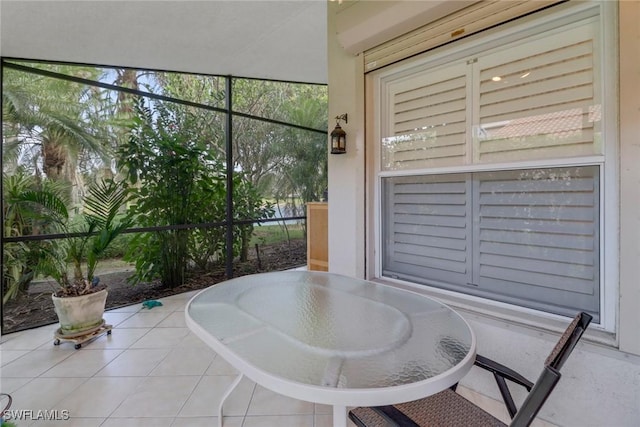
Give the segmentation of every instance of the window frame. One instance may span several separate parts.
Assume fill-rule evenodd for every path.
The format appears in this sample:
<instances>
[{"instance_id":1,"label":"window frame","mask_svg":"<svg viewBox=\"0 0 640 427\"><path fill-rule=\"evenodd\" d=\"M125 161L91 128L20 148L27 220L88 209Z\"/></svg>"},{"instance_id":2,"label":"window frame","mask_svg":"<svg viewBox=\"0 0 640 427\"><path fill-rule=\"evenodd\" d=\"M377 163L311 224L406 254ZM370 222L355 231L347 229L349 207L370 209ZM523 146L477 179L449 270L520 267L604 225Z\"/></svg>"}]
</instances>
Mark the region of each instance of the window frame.
<instances>
[{"instance_id":1,"label":"window frame","mask_svg":"<svg viewBox=\"0 0 640 427\"><path fill-rule=\"evenodd\" d=\"M617 5L610 2L587 2L578 4L562 4L503 25L370 73L366 76L370 94L366 107L370 110L369 140L372 148L369 154L370 188L373 195L369 203L371 232L368 241L369 271L372 278L420 290L477 307L484 311L507 310L532 316L542 321L563 319L563 316L442 289L382 276L383 241L382 228L382 179L386 177L511 170L530 168L542 168L584 166L597 166L601 167L600 182L600 254L600 323L593 326L602 331L610 333L617 331L617 319L619 291L618 247L619 191L617 108ZM384 85L432 68L454 63L475 54L480 54L512 42L566 27L590 17L598 19L599 43L598 50L601 72L593 84L601 100L602 116L601 131L604 144L603 154L571 158L558 158L510 163L470 164L455 166L416 170L381 171L382 155L380 145L382 134L382 122L388 118L386 107L390 103Z\"/></svg>"}]
</instances>

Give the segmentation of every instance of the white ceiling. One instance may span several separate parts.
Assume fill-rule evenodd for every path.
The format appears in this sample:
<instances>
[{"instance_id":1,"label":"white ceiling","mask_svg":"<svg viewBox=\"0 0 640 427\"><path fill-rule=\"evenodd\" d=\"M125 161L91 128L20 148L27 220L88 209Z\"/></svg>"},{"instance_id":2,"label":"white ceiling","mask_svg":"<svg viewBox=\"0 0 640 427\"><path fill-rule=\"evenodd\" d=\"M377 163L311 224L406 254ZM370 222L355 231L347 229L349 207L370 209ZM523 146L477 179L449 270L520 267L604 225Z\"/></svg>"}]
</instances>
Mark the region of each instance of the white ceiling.
<instances>
[{"instance_id":1,"label":"white ceiling","mask_svg":"<svg viewBox=\"0 0 640 427\"><path fill-rule=\"evenodd\" d=\"M199 1L181 0L167 1L145 0L59 1L0 0L0 54L5 57L65 61L92 64L137 67L154 69L317 83L327 83L326 14L326 0L303 0L291 1L269 0Z\"/></svg>"}]
</instances>

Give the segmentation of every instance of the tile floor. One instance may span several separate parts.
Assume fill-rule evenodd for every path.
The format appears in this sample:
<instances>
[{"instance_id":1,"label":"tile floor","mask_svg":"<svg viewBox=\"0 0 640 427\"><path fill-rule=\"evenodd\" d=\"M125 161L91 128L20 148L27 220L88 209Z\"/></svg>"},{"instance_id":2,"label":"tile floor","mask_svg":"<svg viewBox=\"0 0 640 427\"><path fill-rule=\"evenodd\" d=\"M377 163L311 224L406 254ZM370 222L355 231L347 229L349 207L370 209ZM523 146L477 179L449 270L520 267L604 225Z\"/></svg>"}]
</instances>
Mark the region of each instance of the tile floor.
<instances>
[{"instance_id":1,"label":"tile floor","mask_svg":"<svg viewBox=\"0 0 640 427\"><path fill-rule=\"evenodd\" d=\"M184 307L195 291L162 299L163 306L147 310L138 304L105 312L105 321L115 327L111 335L104 335L76 350L71 342L63 342L57 346L53 346L53 334L58 324L2 336L0 343L0 391L14 397L11 409L33 411L23 417L32 419L15 422L18 426L129 427L184 426L188 427L217 426L217 408L222 395L238 374L233 368L187 329L184 319ZM225 402L225 427L332 427L332 407L292 399L272 392L244 379ZM459 386L459 392L504 421L509 421L503 404ZM60 419L68 412L70 419L54 421L38 420L38 411L57 411ZM533 425L547 427L551 425L540 422Z\"/></svg>"},{"instance_id":2,"label":"tile floor","mask_svg":"<svg viewBox=\"0 0 640 427\"><path fill-rule=\"evenodd\" d=\"M76 350L71 342L63 342L58 346L53 346L53 334L58 324L2 336L0 346L0 391L13 396L12 410L32 410L31 420L17 422L18 426L126 427L167 426L217 426L217 403L237 374L233 368L188 330L184 321L184 308L193 292L162 298L163 306L147 310L139 304L105 312L105 320L115 327L111 335L104 335ZM292 399L273 393L244 378L225 403L224 427L332 427L331 407ZM39 410L57 410L61 419L67 410L71 419L55 421L34 420Z\"/></svg>"}]
</instances>

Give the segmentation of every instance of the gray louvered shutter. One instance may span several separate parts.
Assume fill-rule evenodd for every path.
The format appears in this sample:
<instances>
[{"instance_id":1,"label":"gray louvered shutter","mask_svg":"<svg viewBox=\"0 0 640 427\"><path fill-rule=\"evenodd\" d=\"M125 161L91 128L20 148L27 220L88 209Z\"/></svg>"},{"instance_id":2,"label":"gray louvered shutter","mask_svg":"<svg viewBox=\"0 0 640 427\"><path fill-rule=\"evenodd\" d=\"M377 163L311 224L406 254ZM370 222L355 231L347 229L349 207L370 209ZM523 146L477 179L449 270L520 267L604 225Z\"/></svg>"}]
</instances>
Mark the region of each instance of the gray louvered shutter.
<instances>
[{"instance_id":1,"label":"gray louvered shutter","mask_svg":"<svg viewBox=\"0 0 640 427\"><path fill-rule=\"evenodd\" d=\"M597 165L584 167L541 169L463 174L383 178L383 276L397 278L463 292L504 302L569 316L578 308L599 317L599 171Z\"/></svg>"},{"instance_id":2,"label":"gray louvered shutter","mask_svg":"<svg viewBox=\"0 0 640 427\"><path fill-rule=\"evenodd\" d=\"M478 286L478 294L511 303L570 316L578 309L593 313L597 318L599 309L599 172L597 166L588 167L560 168L484 173L474 176L474 213L477 223L474 229L474 254L473 283Z\"/></svg>"},{"instance_id":3,"label":"gray louvered shutter","mask_svg":"<svg viewBox=\"0 0 640 427\"><path fill-rule=\"evenodd\" d=\"M471 279L470 234L469 220L471 216L469 181L466 174L457 174L442 176L420 176L387 178L383 179L383 219L383 276L407 279L421 283L441 282L442 286L464 285Z\"/></svg>"}]
</instances>

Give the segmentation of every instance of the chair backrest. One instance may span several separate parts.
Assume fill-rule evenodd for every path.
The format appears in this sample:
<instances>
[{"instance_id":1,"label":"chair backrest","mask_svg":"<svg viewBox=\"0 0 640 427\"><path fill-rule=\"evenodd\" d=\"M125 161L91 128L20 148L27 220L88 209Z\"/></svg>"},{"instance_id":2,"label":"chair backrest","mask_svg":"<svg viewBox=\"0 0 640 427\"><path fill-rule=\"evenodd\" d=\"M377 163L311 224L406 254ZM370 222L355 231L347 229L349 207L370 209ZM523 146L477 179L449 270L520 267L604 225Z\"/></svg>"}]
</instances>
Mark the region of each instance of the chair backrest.
<instances>
[{"instance_id":1,"label":"chair backrest","mask_svg":"<svg viewBox=\"0 0 640 427\"><path fill-rule=\"evenodd\" d=\"M592 316L586 313L582 312L577 314L560 339L546 360L544 364L560 371L564 363L571 353L592 319Z\"/></svg>"},{"instance_id":2,"label":"chair backrest","mask_svg":"<svg viewBox=\"0 0 640 427\"><path fill-rule=\"evenodd\" d=\"M591 315L581 312L574 319L568 327L546 360L544 369L523 403L516 413L509 426L523 427L530 425L560 379L561 375L559 371L577 344L592 319Z\"/></svg>"}]
</instances>

